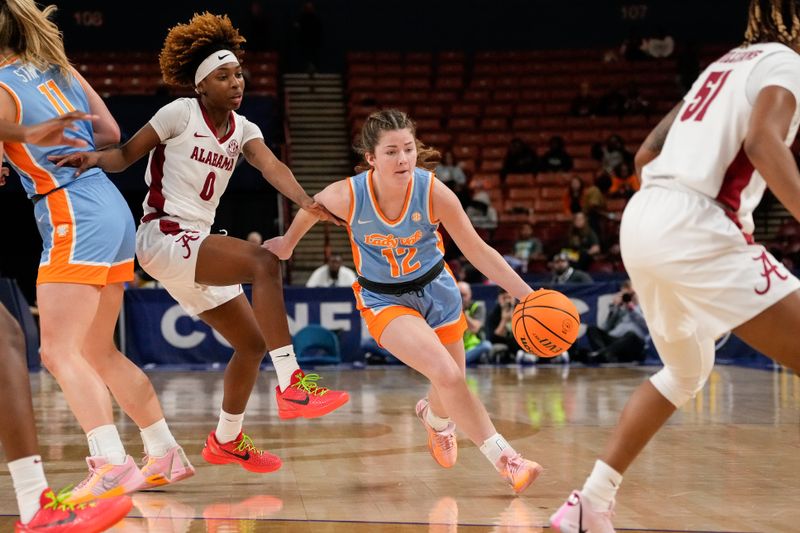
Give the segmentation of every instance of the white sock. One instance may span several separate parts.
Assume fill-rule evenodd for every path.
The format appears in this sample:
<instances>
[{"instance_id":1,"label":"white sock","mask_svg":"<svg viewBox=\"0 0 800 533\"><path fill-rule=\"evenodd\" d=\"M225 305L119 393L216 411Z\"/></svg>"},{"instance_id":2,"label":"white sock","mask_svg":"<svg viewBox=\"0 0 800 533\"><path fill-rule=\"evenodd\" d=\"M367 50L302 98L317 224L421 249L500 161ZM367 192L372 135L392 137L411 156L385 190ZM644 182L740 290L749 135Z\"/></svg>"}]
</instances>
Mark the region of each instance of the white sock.
<instances>
[{"instance_id":1,"label":"white sock","mask_svg":"<svg viewBox=\"0 0 800 533\"><path fill-rule=\"evenodd\" d=\"M151 457L164 457L170 449L177 445L177 443L168 426L164 418L162 418L148 427L140 428L140 432L144 445L146 454Z\"/></svg>"},{"instance_id":2,"label":"white sock","mask_svg":"<svg viewBox=\"0 0 800 533\"><path fill-rule=\"evenodd\" d=\"M484 441L480 448L481 451L493 466L496 466L501 456L507 450L511 450L507 453L516 453L510 445L500 433L496 433Z\"/></svg>"},{"instance_id":3,"label":"white sock","mask_svg":"<svg viewBox=\"0 0 800 533\"><path fill-rule=\"evenodd\" d=\"M42 493L48 486L43 469L42 461L40 455L34 455L12 461L7 464L11 475L20 513L20 521L24 524L28 523L40 509L40 497Z\"/></svg>"},{"instance_id":4,"label":"white sock","mask_svg":"<svg viewBox=\"0 0 800 533\"><path fill-rule=\"evenodd\" d=\"M280 391L283 392L291 383L291 379L294 372L300 369L295 356L292 344L270 351L269 354L278 377Z\"/></svg>"},{"instance_id":5,"label":"white sock","mask_svg":"<svg viewBox=\"0 0 800 533\"><path fill-rule=\"evenodd\" d=\"M603 461L598 459L596 462L592 472L586 481L580 493L591 503L593 509L600 512L607 511L610 507L615 498L616 493L622 481L623 476Z\"/></svg>"},{"instance_id":6,"label":"white sock","mask_svg":"<svg viewBox=\"0 0 800 533\"><path fill-rule=\"evenodd\" d=\"M242 429L244 413L236 414L230 414L221 409L217 428L215 432L216 439L221 444L233 441L238 436Z\"/></svg>"},{"instance_id":7,"label":"white sock","mask_svg":"<svg viewBox=\"0 0 800 533\"><path fill-rule=\"evenodd\" d=\"M444 418L440 417L433 413L433 411L428 405L425 418L427 422L434 430L438 432L442 431L447 428L450 422L450 418Z\"/></svg>"},{"instance_id":8,"label":"white sock","mask_svg":"<svg viewBox=\"0 0 800 533\"><path fill-rule=\"evenodd\" d=\"M110 463L114 465L121 465L125 463L127 454L122 443L116 427L112 424L99 426L90 431L87 436L91 457L103 457Z\"/></svg>"}]
</instances>

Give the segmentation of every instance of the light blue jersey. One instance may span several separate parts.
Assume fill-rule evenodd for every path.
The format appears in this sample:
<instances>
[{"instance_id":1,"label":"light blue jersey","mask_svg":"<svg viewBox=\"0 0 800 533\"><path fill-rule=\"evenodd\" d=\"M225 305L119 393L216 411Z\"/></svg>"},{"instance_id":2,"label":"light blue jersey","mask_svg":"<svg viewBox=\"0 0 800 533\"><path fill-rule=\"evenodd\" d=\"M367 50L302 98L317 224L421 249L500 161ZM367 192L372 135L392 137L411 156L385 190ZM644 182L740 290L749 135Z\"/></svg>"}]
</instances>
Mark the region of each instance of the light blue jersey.
<instances>
[{"instance_id":1,"label":"light blue jersey","mask_svg":"<svg viewBox=\"0 0 800 533\"><path fill-rule=\"evenodd\" d=\"M88 99L79 81L73 77L65 78L55 65L43 71L16 59L0 67L0 88L8 92L16 103L18 123L26 125L36 124L75 110L86 112L90 110ZM93 130L90 121L77 121L75 131L70 130L67 135L86 141L88 146L80 149L66 146L46 147L17 143L5 143L5 157L20 176L25 190L29 197L42 195L75 181L75 168L58 167L46 158L51 155L58 155L81 151L95 150ZM81 179L103 172L99 169L93 168L80 175Z\"/></svg>"},{"instance_id":2,"label":"light blue jersey","mask_svg":"<svg viewBox=\"0 0 800 533\"><path fill-rule=\"evenodd\" d=\"M353 286L358 307L372 336L380 344L381 335L390 322L402 315L418 316L427 322L439 337L443 344L460 343L467 325L462 310L460 293L449 268L441 268L444 252L442 241L438 231L438 222L433 217L431 201L435 178L431 172L416 168L408 188L403 208L397 220L390 220L381 212L372 187L372 171L362 173L348 179L351 192L351 211L348 221L354 261L359 275L370 282L393 285L416 281L430 271L435 277L414 290L397 295L368 289L357 282Z\"/></svg>"},{"instance_id":3,"label":"light blue jersey","mask_svg":"<svg viewBox=\"0 0 800 533\"><path fill-rule=\"evenodd\" d=\"M427 272L443 259L444 253L441 237L438 233L438 221L433 221L431 199L434 177L431 172L416 167L408 188L403 208L399 217L392 221L382 213L375 197L372 181L372 171L364 172L348 179L352 195L351 212L349 222L351 243L353 248L355 266L359 275L371 281L381 283L400 283L415 279Z\"/></svg>"}]
</instances>

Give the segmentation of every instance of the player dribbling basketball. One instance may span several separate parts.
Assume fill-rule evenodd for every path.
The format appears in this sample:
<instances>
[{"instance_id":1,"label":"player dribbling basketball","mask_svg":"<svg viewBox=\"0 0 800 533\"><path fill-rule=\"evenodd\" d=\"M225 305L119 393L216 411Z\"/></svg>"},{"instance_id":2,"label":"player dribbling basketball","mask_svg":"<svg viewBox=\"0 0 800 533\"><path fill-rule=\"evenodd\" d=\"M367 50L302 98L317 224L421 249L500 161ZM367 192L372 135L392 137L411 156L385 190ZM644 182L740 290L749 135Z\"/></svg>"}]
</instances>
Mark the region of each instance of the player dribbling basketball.
<instances>
[{"instance_id":1,"label":"player dribbling basketball","mask_svg":"<svg viewBox=\"0 0 800 533\"><path fill-rule=\"evenodd\" d=\"M537 463L523 459L495 429L484 407L466 387L463 335L466 327L457 283L443 262L443 247L437 229L442 223L464 254L479 270L519 299L525 297L532 290L508 265L504 259L478 236L454 193L426 169L432 166L430 160L438 154L415 139L415 123L404 113L393 109L370 114L362 130L359 149L365 160L356 168L358 175L333 183L316 196L316 200L346 222L359 278L353 286L358 306L374 339L399 359L431 380L428 398L420 400L415 411L428 432L429 450L442 467L451 467L456 460L455 422L459 425L516 492L521 492L535 480L542 469ZM318 219L311 213L301 212L284 236L266 242L265 246L282 259L288 258L299 240Z\"/></svg>"}]
</instances>

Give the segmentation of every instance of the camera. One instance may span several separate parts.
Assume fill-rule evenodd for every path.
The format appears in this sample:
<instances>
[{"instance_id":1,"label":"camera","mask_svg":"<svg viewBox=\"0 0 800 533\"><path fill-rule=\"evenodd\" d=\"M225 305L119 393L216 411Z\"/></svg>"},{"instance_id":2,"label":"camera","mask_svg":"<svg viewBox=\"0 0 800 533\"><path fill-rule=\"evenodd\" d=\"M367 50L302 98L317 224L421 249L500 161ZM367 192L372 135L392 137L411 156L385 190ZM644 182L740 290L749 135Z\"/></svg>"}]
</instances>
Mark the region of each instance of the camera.
<instances>
[{"instance_id":1,"label":"camera","mask_svg":"<svg viewBox=\"0 0 800 533\"><path fill-rule=\"evenodd\" d=\"M623 293L621 297L623 303L629 303L631 302L633 297L632 293Z\"/></svg>"}]
</instances>

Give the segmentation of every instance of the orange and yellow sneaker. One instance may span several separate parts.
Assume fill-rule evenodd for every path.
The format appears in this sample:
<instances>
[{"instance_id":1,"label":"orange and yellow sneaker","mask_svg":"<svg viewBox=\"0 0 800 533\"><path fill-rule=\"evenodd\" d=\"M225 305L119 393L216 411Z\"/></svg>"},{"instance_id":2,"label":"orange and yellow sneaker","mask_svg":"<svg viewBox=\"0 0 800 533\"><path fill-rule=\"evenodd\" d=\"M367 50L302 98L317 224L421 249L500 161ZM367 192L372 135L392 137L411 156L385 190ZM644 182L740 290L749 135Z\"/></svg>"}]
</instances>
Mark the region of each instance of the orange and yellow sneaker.
<instances>
[{"instance_id":1,"label":"orange and yellow sneaker","mask_svg":"<svg viewBox=\"0 0 800 533\"><path fill-rule=\"evenodd\" d=\"M543 469L538 463L525 459L518 453L516 453L509 449L505 449L495 465L496 469L500 474L511 486L515 493L519 494L535 481Z\"/></svg>"},{"instance_id":2,"label":"orange and yellow sneaker","mask_svg":"<svg viewBox=\"0 0 800 533\"><path fill-rule=\"evenodd\" d=\"M124 464L118 465L111 464L103 457L87 457L86 460L89 467L89 475L73 489L68 499L69 503L74 505L88 502L95 499L106 498L122 495L137 490L142 487L145 481L144 476L132 457L128 455Z\"/></svg>"},{"instance_id":3,"label":"orange and yellow sneaker","mask_svg":"<svg viewBox=\"0 0 800 533\"><path fill-rule=\"evenodd\" d=\"M18 521L15 525L15 533L31 533L36 532L59 533L98 533L109 528L124 518L132 508L131 498L127 496L120 496L78 504L69 503L70 493L67 489L61 491L57 494L48 488L43 491L40 497L40 509L28 523L24 524Z\"/></svg>"},{"instance_id":4,"label":"orange and yellow sneaker","mask_svg":"<svg viewBox=\"0 0 800 533\"><path fill-rule=\"evenodd\" d=\"M180 481L194 475L195 469L189 461L180 445L174 445L164 456L158 457L149 455L145 456L145 464L142 466L141 471L145 479L143 485L139 488L142 490Z\"/></svg>"},{"instance_id":5,"label":"orange and yellow sneaker","mask_svg":"<svg viewBox=\"0 0 800 533\"><path fill-rule=\"evenodd\" d=\"M201 454L207 462L218 465L232 463L238 463L245 469L252 472L265 473L278 470L282 464L280 458L264 450L257 449L249 436L241 433L233 441L222 444L217 440L214 430L209 435Z\"/></svg>"},{"instance_id":6,"label":"orange and yellow sneaker","mask_svg":"<svg viewBox=\"0 0 800 533\"><path fill-rule=\"evenodd\" d=\"M297 370L293 375L290 385L281 393L280 387L276 387L276 396L279 418L284 419L301 418L314 418L321 417L340 407L349 401L349 396L347 392L333 390L318 386L316 382L321 378L318 374L306 374L301 370Z\"/></svg>"},{"instance_id":7,"label":"orange and yellow sneaker","mask_svg":"<svg viewBox=\"0 0 800 533\"><path fill-rule=\"evenodd\" d=\"M451 421L445 429L441 431L437 431L429 425L426 419L426 414L430 408L429 403L427 398L423 398L416 404L416 414L425 428L428 434L428 447L431 454L437 463L444 468L449 468L455 465L457 458L457 442L455 434L455 424Z\"/></svg>"}]
</instances>

